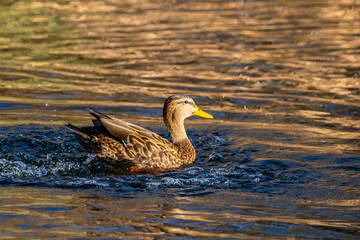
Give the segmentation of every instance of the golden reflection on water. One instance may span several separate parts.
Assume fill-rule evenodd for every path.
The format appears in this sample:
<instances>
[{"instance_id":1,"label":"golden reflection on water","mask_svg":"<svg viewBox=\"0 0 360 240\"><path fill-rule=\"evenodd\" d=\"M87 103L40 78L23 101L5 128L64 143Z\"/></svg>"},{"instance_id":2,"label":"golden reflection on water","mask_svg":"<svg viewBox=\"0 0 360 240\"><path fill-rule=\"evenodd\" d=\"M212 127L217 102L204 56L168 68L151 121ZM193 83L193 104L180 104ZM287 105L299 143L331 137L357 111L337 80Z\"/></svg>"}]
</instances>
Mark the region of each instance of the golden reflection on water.
<instances>
[{"instance_id":1,"label":"golden reflection on water","mask_svg":"<svg viewBox=\"0 0 360 240\"><path fill-rule=\"evenodd\" d=\"M2 62L4 66L12 65L16 74L26 69L62 74L71 80L68 86L52 77L49 87L62 90L69 90L81 88L74 81L85 78L82 90L98 93L114 94L124 92L124 85L131 92L137 92L140 88L130 89L135 85L150 85L145 82L151 77L150 86L143 93L152 96L152 92L158 94L167 90L161 97L166 96L173 92L188 93L184 88L194 86L194 82L183 80L188 78L204 82L198 88L218 90L211 92L207 91L205 96L212 98L229 93L238 97L243 91L269 87L279 91L294 90L304 91L304 95L315 93L334 93L359 100L358 94L353 94L351 89L360 87L358 79L344 76L348 71L356 71L358 56L358 22L359 11L349 2L318 1L318 6L310 4L300 5L296 3L270 2L257 2L177 3L170 4L127 1L118 2L106 1L89 2L79 1L48 3L34 1L26 2L18 1L8 9L6 33L11 34L11 38L2 38L5 44ZM41 76L40 87L48 90L45 77ZM18 89L31 89L34 85L28 85L17 86ZM16 19L15 14L24 14L24 19ZM93 82L94 86L87 86L86 80ZM332 7L332 12L327 9L329 3ZM39 75L29 72L29 77ZM114 87L109 81L121 86ZM203 91L194 91L197 96ZM235 85L227 89L226 84ZM223 10L213 12L213 8ZM25 27L28 23L32 28ZM174 85L180 88L175 90ZM340 20L339 24L333 24Z\"/></svg>"},{"instance_id":2,"label":"golden reflection on water","mask_svg":"<svg viewBox=\"0 0 360 240\"><path fill-rule=\"evenodd\" d=\"M157 129L162 125L161 112L164 99L173 94L183 94L193 96L200 107L215 116L211 124L195 118L186 122L188 129L204 132L226 132L221 137L229 141L234 149L244 149L256 146L265 146L261 156L254 158L254 162L272 158L287 161L292 153L307 155L318 154L348 154L358 157L360 133L360 6L355 0L282 1L147 1L131 0L67 1L7 0L0 3L0 125L11 125L35 123L48 125L70 123L90 125L90 117L85 108L93 107L140 125ZM252 200L226 199L231 203L228 211L216 208L223 205L223 199L217 196L193 198L180 197L167 199L147 197L131 199L107 197L89 193L64 190L4 187L0 191L0 213L14 218L6 221L1 232L11 232L19 238L24 231L31 235L34 231L45 238L61 235L66 238L101 236L108 238L125 237L152 239L158 236L195 236L213 238L260 238L252 232L266 232L272 223L282 223L316 227L359 228L356 223L318 214L316 209L343 207L348 211L359 212L358 199L324 198L305 201L293 197L296 207L292 209L283 204L287 199L274 197L274 209L260 204L259 194L241 193L244 198L257 199L254 205ZM319 170L332 166L334 162L307 161L307 166ZM201 230L206 226L216 226L220 224L238 233L221 232ZM354 187L334 185L325 183L327 189L340 189L346 192L359 192ZM333 174L340 179L347 179L344 172L334 170ZM304 164L302 158L290 158L293 164ZM194 223L194 228L186 228L182 221ZM197 209L187 207L189 203L198 205ZM211 211L201 206L214 206ZM311 211L300 211L301 206Z\"/></svg>"},{"instance_id":3,"label":"golden reflection on water","mask_svg":"<svg viewBox=\"0 0 360 240\"><path fill-rule=\"evenodd\" d=\"M90 192L47 189L7 187L0 190L5 194L0 194L0 213L12 217L12 221L6 221L2 228L0 236L11 232L11 236L21 236L25 233L30 234L37 230L37 237L61 236L66 237L88 237L92 236L113 238L126 237L150 238L174 234L182 236L192 236L216 238L220 237L227 238L255 238L260 237L250 233L254 231L262 231L266 232L282 223L291 225L296 227L288 229L289 234L295 234L303 226L334 228L357 228L357 224L344 221L335 221L317 215L321 208L331 210L332 206L346 206L348 211L359 211L359 205L357 200L323 201L297 202L298 207L303 209L302 213L294 212L293 205L289 206L281 196L273 199L275 205L271 208L267 205L262 206L258 197L243 192L243 199L254 197L255 201L241 201L238 196L234 196L233 203L225 206L221 204L223 200L221 196L217 195L203 198L183 197L174 198L166 202L161 197L137 198L133 199L108 197ZM221 225L226 229L237 226L235 231L229 232L216 231L211 227L217 227ZM247 225L247 223L257 223L258 225ZM228 201L232 198L230 193Z\"/></svg>"}]
</instances>

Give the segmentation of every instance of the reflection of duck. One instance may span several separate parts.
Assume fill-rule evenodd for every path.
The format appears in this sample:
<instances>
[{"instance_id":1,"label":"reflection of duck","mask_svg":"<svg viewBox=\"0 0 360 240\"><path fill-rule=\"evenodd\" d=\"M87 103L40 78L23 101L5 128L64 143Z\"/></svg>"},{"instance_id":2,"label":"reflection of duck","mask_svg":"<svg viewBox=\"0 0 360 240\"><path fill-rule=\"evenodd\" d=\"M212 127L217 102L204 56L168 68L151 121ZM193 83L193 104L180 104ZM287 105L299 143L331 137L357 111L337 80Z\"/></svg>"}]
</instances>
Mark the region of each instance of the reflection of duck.
<instances>
[{"instance_id":1,"label":"reflection of duck","mask_svg":"<svg viewBox=\"0 0 360 240\"><path fill-rule=\"evenodd\" d=\"M94 126L79 128L67 123L67 127L74 132L79 142L88 152L93 153L98 157L106 159L111 163L121 168L125 168L131 171L149 171L153 172L180 167L181 165L192 163L196 157L195 151L187 136L184 126L184 119L192 115L208 118L213 118L211 115L199 109L191 98L185 96L175 95L166 99L163 110L163 119L172 141L171 142L152 132L136 125L117 119L95 111L91 110L90 114L94 116L93 122Z\"/></svg>"}]
</instances>

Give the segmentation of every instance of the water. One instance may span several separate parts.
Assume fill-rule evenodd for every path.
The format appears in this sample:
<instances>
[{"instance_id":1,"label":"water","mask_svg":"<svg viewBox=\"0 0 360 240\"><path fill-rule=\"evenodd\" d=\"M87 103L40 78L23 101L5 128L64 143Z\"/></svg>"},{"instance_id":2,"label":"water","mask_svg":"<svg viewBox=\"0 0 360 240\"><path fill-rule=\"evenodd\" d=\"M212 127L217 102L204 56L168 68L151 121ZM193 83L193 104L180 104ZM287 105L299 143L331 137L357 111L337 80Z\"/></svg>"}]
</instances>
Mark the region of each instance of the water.
<instances>
[{"instance_id":1,"label":"water","mask_svg":"<svg viewBox=\"0 0 360 240\"><path fill-rule=\"evenodd\" d=\"M0 238L139 239L288 239L360 239L360 64L360 3L352 0L275 1L63 1L0 1L0 194ZM191 95L200 107L214 116L214 120L191 118L186 123L188 134L197 151L197 160L194 165L175 171L157 174L119 175L106 165L84 151L64 124L89 125L91 120L86 108L90 107L140 125L166 136L161 117L164 98L174 94Z\"/></svg>"}]
</instances>

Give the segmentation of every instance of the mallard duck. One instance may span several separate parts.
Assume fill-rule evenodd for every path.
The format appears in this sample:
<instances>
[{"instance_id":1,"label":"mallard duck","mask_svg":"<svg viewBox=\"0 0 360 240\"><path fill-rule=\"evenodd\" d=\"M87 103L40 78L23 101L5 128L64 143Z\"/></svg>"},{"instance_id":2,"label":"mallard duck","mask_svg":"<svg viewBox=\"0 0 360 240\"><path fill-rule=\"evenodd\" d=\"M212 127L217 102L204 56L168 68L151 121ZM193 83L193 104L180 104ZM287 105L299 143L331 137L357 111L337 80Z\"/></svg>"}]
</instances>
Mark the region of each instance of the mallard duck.
<instances>
[{"instance_id":1,"label":"mallard duck","mask_svg":"<svg viewBox=\"0 0 360 240\"><path fill-rule=\"evenodd\" d=\"M87 151L96 155L97 157L105 159L113 165L132 172L141 171L162 171L177 168L185 164L189 164L195 161L196 153L194 148L187 136L184 125L184 120L193 115L205 118L212 118L214 117L198 108L192 98L185 96L175 95L166 99L163 110L163 118L166 128L170 136L171 142L153 132L141 127L90 109L90 114L96 118L92 120L95 126L79 128L70 124L65 125L74 132L79 142Z\"/></svg>"}]
</instances>

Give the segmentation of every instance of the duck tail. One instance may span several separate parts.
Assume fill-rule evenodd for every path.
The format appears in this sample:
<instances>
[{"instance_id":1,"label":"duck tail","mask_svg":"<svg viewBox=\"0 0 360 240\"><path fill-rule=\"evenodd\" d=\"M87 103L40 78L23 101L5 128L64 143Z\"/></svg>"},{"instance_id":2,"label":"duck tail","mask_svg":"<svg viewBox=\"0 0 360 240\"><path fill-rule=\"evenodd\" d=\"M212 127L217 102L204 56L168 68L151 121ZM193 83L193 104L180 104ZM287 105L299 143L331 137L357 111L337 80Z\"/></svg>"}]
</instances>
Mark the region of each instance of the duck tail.
<instances>
[{"instance_id":1,"label":"duck tail","mask_svg":"<svg viewBox=\"0 0 360 240\"><path fill-rule=\"evenodd\" d=\"M69 123L67 124L65 124L65 126L77 135L78 135L86 139L89 139L90 138L88 134L80 128L73 125Z\"/></svg>"},{"instance_id":2,"label":"duck tail","mask_svg":"<svg viewBox=\"0 0 360 240\"><path fill-rule=\"evenodd\" d=\"M96 136L96 130L94 130L94 127L88 127L80 128L75 126L71 124L66 124L65 126L75 133L76 138L86 151L90 153L96 154L100 152L101 148L98 142L98 140Z\"/></svg>"}]
</instances>

